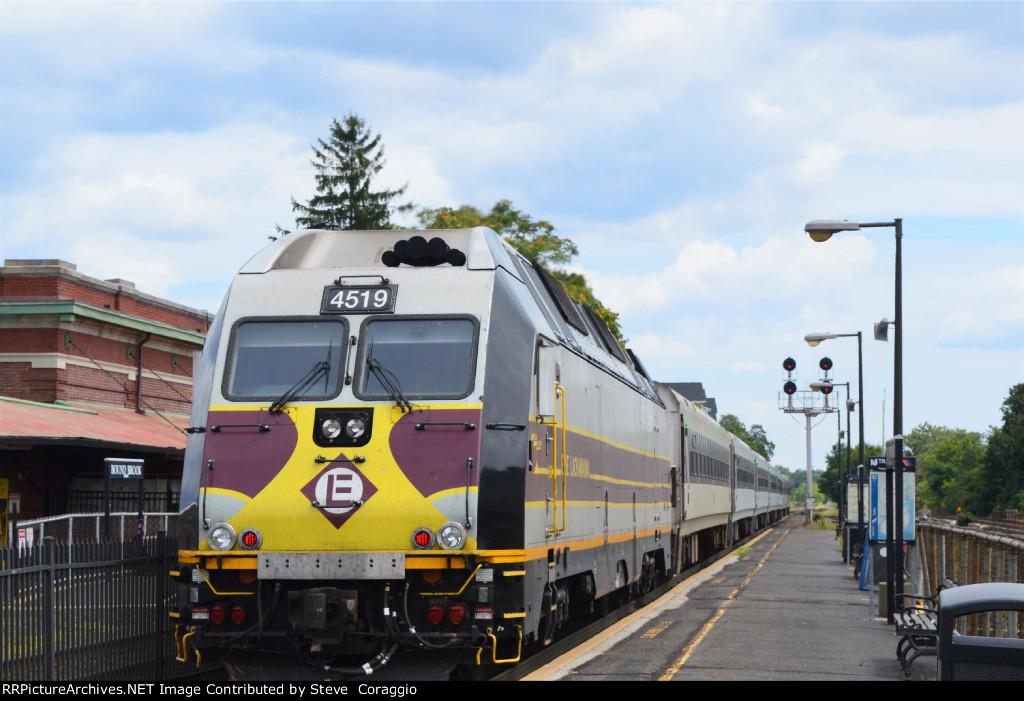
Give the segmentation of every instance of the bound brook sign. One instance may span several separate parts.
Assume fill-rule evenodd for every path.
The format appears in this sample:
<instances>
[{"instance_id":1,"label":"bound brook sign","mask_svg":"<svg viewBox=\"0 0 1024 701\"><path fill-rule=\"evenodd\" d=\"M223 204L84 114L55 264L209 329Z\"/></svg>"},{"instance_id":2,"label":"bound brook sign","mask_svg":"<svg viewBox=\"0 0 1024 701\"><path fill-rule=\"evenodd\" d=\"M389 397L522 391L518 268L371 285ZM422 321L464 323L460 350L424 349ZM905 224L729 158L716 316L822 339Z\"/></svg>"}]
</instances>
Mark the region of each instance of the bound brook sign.
<instances>
[{"instance_id":1,"label":"bound brook sign","mask_svg":"<svg viewBox=\"0 0 1024 701\"><path fill-rule=\"evenodd\" d=\"M130 478L143 479L143 469L144 461L141 459L124 459L106 458L105 463L107 467L109 477L114 479L121 478Z\"/></svg>"},{"instance_id":2,"label":"bound brook sign","mask_svg":"<svg viewBox=\"0 0 1024 701\"><path fill-rule=\"evenodd\" d=\"M138 533L141 537L143 530L144 486L144 459L114 458L105 458L104 462L106 467L105 476L104 508L106 520L106 531L108 539L111 534L110 518L111 508L111 480L130 479L138 480Z\"/></svg>"}]
</instances>

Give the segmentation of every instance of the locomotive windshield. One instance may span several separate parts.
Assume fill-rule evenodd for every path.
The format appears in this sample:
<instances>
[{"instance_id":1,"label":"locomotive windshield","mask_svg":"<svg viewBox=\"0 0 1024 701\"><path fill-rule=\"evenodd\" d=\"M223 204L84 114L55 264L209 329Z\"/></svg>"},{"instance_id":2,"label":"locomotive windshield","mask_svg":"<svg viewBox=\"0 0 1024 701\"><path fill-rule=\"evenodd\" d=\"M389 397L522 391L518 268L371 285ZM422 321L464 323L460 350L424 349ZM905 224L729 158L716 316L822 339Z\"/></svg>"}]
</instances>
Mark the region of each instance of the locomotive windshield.
<instances>
[{"instance_id":1,"label":"locomotive windshield","mask_svg":"<svg viewBox=\"0 0 1024 701\"><path fill-rule=\"evenodd\" d=\"M405 319L372 319L364 325L361 348L361 368L355 394L364 399L395 398L395 383L404 396L418 398L459 398L467 396L472 391L477 330L476 320L468 318L427 318ZM381 372L374 371L374 366L383 366L393 377L396 382L381 382Z\"/></svg>"},{"instance_id":2,"label":"locomotive windshield","mask_svg":"<svg viewBox=\"0 0 1024 701\"><path fill-rule=\"evenodd\" d=\"M341 370L344 366L346 324L345 320L244 320L237 323L233 331L229 361L225 370L224 395L230 399L253 400L278 400L287 392L291 399L326 399L335 397L340 393ZM303 383L303 379L310 376L311 368L324 368L315 374L314 381Z\"/></svg>"}]
</instances>

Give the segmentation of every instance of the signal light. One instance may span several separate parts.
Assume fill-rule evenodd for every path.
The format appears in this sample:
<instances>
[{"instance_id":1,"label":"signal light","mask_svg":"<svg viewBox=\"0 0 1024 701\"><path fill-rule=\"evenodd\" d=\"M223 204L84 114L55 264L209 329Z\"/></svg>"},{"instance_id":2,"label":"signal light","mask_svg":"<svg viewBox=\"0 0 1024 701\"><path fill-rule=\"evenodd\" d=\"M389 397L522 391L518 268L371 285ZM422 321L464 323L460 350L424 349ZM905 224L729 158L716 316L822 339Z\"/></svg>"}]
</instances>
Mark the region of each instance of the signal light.
<instances>
[{"instance_id":1,"label":"signal light","mask_svg":"<svg viewBox=\"0 0 1024 701\"><path fill-rule=\"evenodd\" d=\"M796 384L791 381L787 381L784 385L784 392L788 395L792 395L796 392L797 388Z\"/></svg>"},{"instance_id":2,"label":"signal light","mask_svg":"<svg viewBox=\"0 0 1024 701\"><path fill-rule=\"evenodd\" d=\"M787 357L783 362L783 367L787 372L791 372L795 370L796 366L796 362L792 357Z\"/></svg>"},{"instance_id":3,"label":"signal light","mask_svg":"<svg viewBox=\"0 0 1024 701\"><path fill-rule=\"evenodd\" d=\"M829 383L823 383L820 389L821 393L826 395L830 394L833 390L833 385Z\"/></svg>"},{"instance_id":4,"label":"signal light","mask_svg":"<svg viewBox=\"0 0 1024 701\"><path fill-rule=\"evenodd\" d=\"M829 357L824 357L819 361L819 366L822 370L827 372L832 369L833 365L832 361Z\"/></svg>"}]
</instances>

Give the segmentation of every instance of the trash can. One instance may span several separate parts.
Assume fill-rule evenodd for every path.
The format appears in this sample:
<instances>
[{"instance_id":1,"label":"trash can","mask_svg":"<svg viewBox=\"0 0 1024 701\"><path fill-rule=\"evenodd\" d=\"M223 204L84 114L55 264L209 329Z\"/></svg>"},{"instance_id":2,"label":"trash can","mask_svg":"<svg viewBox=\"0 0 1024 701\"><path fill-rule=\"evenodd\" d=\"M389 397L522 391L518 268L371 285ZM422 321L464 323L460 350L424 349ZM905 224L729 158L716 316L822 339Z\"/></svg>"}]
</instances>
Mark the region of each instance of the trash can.
<instances>
[{"instance_id":1,"label":"trash can","mask_svg":"<svg viewBox=\"0 0 1024 701\"><path fill-rule=\"evenodd\" d=\"M982 680L989 681L1024 681L1024 639L1006 638L960 635L955 632L956 618L966 615L985 612L1012 611L1024 612L1024 584L1012 583L980 583L941 590L939 594L937 608L938 629L937 648L937 680L942 681Z\"/></svg>"}]
</instances>

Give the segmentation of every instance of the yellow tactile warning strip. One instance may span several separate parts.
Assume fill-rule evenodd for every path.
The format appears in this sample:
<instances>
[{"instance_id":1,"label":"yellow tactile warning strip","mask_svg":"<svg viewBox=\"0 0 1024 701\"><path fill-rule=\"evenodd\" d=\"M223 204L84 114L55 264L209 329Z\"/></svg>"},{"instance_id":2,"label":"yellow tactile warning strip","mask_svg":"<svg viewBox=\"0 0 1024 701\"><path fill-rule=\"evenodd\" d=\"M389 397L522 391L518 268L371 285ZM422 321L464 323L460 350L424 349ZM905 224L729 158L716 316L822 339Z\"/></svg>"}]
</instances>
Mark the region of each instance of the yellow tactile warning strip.
<instances>
[{"instance_id":1,"label":"yellow tactile warning strip","mask_svg":"<svg viewBox=\"0 0 1024 701\"><path fill-rule=\"evenodd\" d=\"M679 658L659 677L658 681L671 681L674 676L686 662L712 629L728 608L737 598L739 594L747 585L752 578L771 556L792 529L787 529L779 539L768 551L757 564L744 578L741 582L726 598L712 617L702 628L694 638L687 644Z\"/></svg>"}]
</instances>

